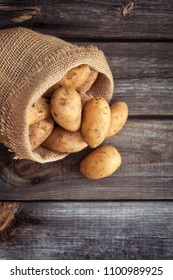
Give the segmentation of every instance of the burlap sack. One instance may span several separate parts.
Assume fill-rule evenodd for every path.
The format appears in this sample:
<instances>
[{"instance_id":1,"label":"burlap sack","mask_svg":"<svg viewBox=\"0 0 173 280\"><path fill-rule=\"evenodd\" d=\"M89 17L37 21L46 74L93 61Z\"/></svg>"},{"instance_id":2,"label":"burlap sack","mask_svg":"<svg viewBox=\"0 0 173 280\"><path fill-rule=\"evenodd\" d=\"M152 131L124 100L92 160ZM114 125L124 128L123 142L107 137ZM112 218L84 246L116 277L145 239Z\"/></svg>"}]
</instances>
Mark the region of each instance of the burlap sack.
<instances>
[{"instance_id":1,"label":"burlap sack","mask_svg":"<svg viewBox=\"0 0 173 280\"><path fill-rule=\"evenodd\" d=\"M67 154L54 153L43 147L39 147L32 152L29 140L29 129L27 117L28 107L59 81L68 70L81 64L87 64L100 73L94 85L91 89L91 93L95 96L103 96L109 101L112 96L113 90L113 80L112 75L103 53L98 48L93 46L81 47L68 43L60 39L50 36L37 33L31 30L19 27L4 30L0 30L0 109L0 134L1 140L11 151L15 153L15 158L24 158L33 160L42 163L54 161L64 158Z\"/></svg>"},{"instance_id":2,"label":"burlap sack","mask_svg":"<svg viewBox=\"0 0 173 280\"><path fill-rule=\"evenodd\" d=\"M15 229L13 226L15 222L16 215L19 213L21 206L21 204L20 203L10 202L0 202L0 241L7 238Z\"/></svg>"}]
</instances>

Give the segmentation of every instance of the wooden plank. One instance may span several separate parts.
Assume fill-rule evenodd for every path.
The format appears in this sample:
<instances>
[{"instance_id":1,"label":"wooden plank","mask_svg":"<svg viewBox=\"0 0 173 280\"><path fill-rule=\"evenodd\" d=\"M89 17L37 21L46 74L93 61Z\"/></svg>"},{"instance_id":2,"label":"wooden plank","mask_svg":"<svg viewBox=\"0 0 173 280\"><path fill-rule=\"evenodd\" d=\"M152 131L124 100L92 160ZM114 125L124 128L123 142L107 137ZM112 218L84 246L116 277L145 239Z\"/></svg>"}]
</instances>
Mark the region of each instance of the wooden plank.
<instances>
[{"instance_id":1,"label":"wooden plank","mask_svg":"<svg viewBox=\"0 0 173 280\"><path fill-rule=\"evenodd\" d=\"M173 43L156 43L158 44L150 43L96 43L96 44L105 54L113 74L115 85L114 95L112 101L121 100L127 102L129 109L129 114L141 116L142 115L162 115L166 116L170 115L173 116L173 74Z\"/></svg>"},{"instance_id":2,"label":"wooden plank","mask_svg":"<svg viewBox=\"0 0 173 280\"><path fill-rule=\"evenodd\" d=\"M168 116L173 116L173 74L173 43L114 43L109 42L103 43L93 42L94 45L98 46L105 54L113 74L115 85L114 95L112 101L121 100L127 102L129 109L129 116L139 116L144 115L155 116L159 115ZM83 43L77 43L80 45L87 45Z\"/></svg>"},{"instance_id":3,"label":"wooden plank","mask_svg":"<svg viewBox=\"0 0 173 280\"><path fill-rule=\"evenodd\" d=\"M83 177L79 171L79 164L82 158L92 150L88 148L80 153L73 154L66 158L58 162L43 164L43 165L32 162L25 161L21 162L12 160L12 155L5 149L1 148L0 177L0 200L7 200L85 200L136 199L173 199L173 151L172 147L173 131L173 124L172 120L129 120L123 130L114 137L106 140L104 144L109 144L115 146L120 152L122 156L122 166L110 177L99 180L90 180Z\"/></svg>"},{"instance_id":4,"label":"wooden plank","mask_svg":"<svg viewBox=\"0 0 173 280\"><path fill-rule=\"evenodd\" d=\"M39 14L41 10L41 2L43 1L35 0L31 2L30 2L22 0L23 1L18 1L2 0L0 3L0 11L1 15L0 20L0 28L10 27L19 26L23 23L27 23L26 22Z\"/></svg>"},{"instance_id":5,"label":"wooden plank","mask_svg":"<svg viewBox=\"0 0 173 280\"><path fill-rule=\"evenodd\" d=\"M15 233L11 239L0 243L0 258L5 259L101 259L173 259L173 202L131 202L97 203L41 203L24 203L23 212L19 218L18 226Z\"/></svg>"},{"instance_id":6,"label":"wooden plank","mask_svg":"<svg viewBox=\"0 0 173 280\"><path fill-rule=\"evenodd\" d=\"M53 0L49 1L42 0L26 1L4 1L1 1L0 9L1 13L0 24L1 28L21 25L36 28L41 28L41 30L50 32L59 36L67 38L85 38L128 39L173 39L173 16L172 12L173 8L173 2L168 0L148 1L143 0L133 1L127 1L119 0L118 2L113 0L110 1L102 0L93 1L89 0L82 1L78 0L70 1L57 1ZM47 26L49 26L49 31L48 31Z\"/></svg>"}]
</instances>

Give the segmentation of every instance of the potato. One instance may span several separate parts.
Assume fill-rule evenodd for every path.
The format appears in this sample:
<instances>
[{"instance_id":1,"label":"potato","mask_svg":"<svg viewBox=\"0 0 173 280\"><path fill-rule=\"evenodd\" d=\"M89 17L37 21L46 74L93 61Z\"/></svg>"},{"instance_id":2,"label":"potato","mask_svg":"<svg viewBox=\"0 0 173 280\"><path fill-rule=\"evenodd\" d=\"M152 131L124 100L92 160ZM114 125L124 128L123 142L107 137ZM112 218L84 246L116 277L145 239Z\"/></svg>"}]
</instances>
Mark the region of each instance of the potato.
<instances>
[{"instance_id":1,"label":"potato","mask_svg":"<svg viewBox=\"0 0 173 280\"><path fill-rule=\"evenodd\" d=\"M87 147L87 145L81 136L81 135L80 131L74 132L70 132L66 130L61 127L56 127L49 136L44 142L42 145L43 146L55 152L66 153L71 153L78 152L82 150Z\"/></svg>"},{"instance_id":2,"label":"potato","mask_svg":"<svg viewBox=\"0 0 173 280\"><path fill-rule=\"evenodd\" d=\"M80 129L81 122L82 106L80 97L76 90L71 88L60 87L60 88L55 91L52 96L50 103L50 107L52 115L55 121L61 126L67 130L72 132L77 131Z\"/></svg>"},{"instance_id":3,"label":"potato","mask_svg":"<svg viewBox=\"0 0 173 280\"><path fill-rule=\"evenodd\" d=\"M96 147L103 142L107 135L110 124L111 113L109 105L107 101L102 97L95 97L86 102L86 103L83 109L83 114L81 128L81 133L84 140L91 148L95 148Z\"/></svg>"},{"instance_id":4,"label":"potato","mask_svg":"<svg viewBox=\"0 0 173 280\"><path fill-rule=\"evenodd\" d=\"M85 103L91 99L92 97L93 99L93 95L84 93L79 93L80 99L81 97L82 107L84 107Z\"/></svg>"},{"instance_id":5,"label":"potato","mask_svg":"<svg viewBox=\"0 0 173 280\"><path fill-rule=\"evenodd\" d=\"M117 170L121 164L121 157L118 151L112 146L106 145L108 146L103 146L98 148L93 151L81 161L80 166L80 172L86 177L90 179L98 179L103 178L109 176Z\"/></svg>"},{"instance_id":6,"label":"potato","mask_svg":"<svg viewBox=\"0 0 173 280\"><path fill-rule=\"evenodd\" d=\"M73 68L67 72L64 76L59 82L59 84L63 86L72 88L76 89L82 84L86 81L90 73L90 67L88 65L84 64L78 66L74 68Z\"/></svg>"},{"instance_id":7,"label":"potato","mask_svg":"<svg viewBox=\"0 0 173 280\"><path fill-rule=\"evenodd\" d=\"M41 97L35 102L34 102L29 110L28 115L29 125L35 124L35 123L39 122L44 119L51 115L49 102L50 101L43 97Z\"/></svg>"},{"instance_id":8,"label":"potato","mask_svg":"<svg viewBox=\"0 0 173 280\"><path fill-rule=\"evenodd\" d=\"M120 102L115 102L111 107L111 121L107 136L108 137L110 137L118 133L122 128L126 122L128 115L128 107L126 103L124 102L118 101Z\"/></svg>"},{"instance_id":9,"label":"potato","mask_svg":"<svg viewBox=\"0 0 173 280\"><path fill-rule=\"evenodd\" d=\"M81 93L86 93L91 87L94 83L98 76L98 72L96 70L92 69L91 68L90 73L87 79L87 80L84 81L77 89L78 92Z\"/></svg>"},{"instance_id":10,"label":"potato","mask_svg":"<svg viewBox=\"0 0 173 280\"><path fill-rule=\"evenodd\" d=\"M32 151L33 150L38 147L41 143L45 141L45 140L51 133L53 129L54 125L54 121L52 117L51 116L41 121L29 126L29 136L31 147Z\"/></svg>"}]
</instances>

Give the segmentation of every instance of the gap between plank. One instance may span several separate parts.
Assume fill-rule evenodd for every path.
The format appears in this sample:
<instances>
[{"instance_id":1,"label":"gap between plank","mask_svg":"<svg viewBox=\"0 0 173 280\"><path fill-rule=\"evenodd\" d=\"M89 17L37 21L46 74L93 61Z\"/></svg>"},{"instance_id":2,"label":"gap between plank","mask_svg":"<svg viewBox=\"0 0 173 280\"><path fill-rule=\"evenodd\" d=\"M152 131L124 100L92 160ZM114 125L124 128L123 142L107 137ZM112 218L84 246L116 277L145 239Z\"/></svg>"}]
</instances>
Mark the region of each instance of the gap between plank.
<instances>
[{"instance_id":1,"label":"gap between plank","mask_svg":"<svg viewBox=\"0 0 173 280\"><path fill-rule=\"evenodd\" d=\"M67 41L73 43L77 42L78 43L98 43L96 42L105 43L150 43L173 43L173 38L154 38L150 37L144 38L143 37L139 38L121 37L123 38L111 37L112 38L106 37L97 38L99 37L86 38L80 37L75 37L61 36L60 34L59 38ZM39 32L44 34L51 35L56 37L56 35L45 33L38 29L46 28L47 31L51 29L56 29L60 26L58 25L53 25L35 24L37 25L29 24L22 24L21 22L20 27L22 27L29 28L37 32ZM0 28L6 29L15 27L19 27L18 26L10 25L2 27Z\"/></svg>"},{"instance_id":2,"label":"gap between plank","mask_svg":"<svg viewBox=\"0 0 173 280\"><path fill-rule=\"evenodd\" d=\"M47 199L49 200L1 200L0 202L10 202L19 203L17 202L24 203L42 203L46 202L47 203L101 203L116 202L114 203L123 202L133 202L131 203L138 202L173 202L173 199L116 199L100 200L102 199L94 200L69 200L53 200Z\"/></svg>"},{"instance_id":3,"label":"gap between plank","mask_svg":"<svg viewBox=\"0 0 173 280\"><path fill-rule=\"evenodd\" d=\"M129 115L128 118L128 120L134 120L138 121L143 120L157 120L162 121L173 120L173 115Z\"/></svg>"}]
</instances>

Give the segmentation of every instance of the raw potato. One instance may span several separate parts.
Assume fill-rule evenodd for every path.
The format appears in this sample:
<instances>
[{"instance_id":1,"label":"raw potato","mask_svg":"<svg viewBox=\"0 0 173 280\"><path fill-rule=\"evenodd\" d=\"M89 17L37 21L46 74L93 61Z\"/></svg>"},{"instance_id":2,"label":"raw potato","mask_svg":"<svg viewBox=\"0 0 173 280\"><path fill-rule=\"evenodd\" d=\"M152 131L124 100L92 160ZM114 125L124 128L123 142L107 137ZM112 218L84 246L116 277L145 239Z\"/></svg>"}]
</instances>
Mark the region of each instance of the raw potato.
<instances>
[{"instance_id":1,"label":"raw potato","mask_svg":"<svg viewBox=\"0 0 173 280\"><path fill-rule=\"evenodd\" d=\"M74 132L70 132L60 127L56 127L52 132L48 138L46 139L42 145L43 146L55 152L66 153L71 153L78 152L82 150L87 147L87 145L81 136L81 135L80 131Z\"/></svg>"},{"instance_id":2,"label":"raw potato","mask_svg":"<svg viewBox=\"0 0 173 280\"><path fill-rule=\"evenodd\" d=\"M63 78L59 81L60 85L67 87L73 88L76 89L82 84L86 81L90 73L90 67L88 65L84 64L78 66L74 68L73 68L66 73Z\"/></svg>"},{"instance_id":3,"label":"raw potato","mask_svg":"<svg viewBox=\"0 0 173 280\"><path fill-rule=\"evenodd\" d=\"M50 106L51 112L54 119L57 123L65 129L72 132L77 131L80 129L81 121L82 108L81 99L79 95L75 89L69 88L61 87L55 91L51 99Z\"/></svg>"},{"instance_id":4,"label":"raw potato","mask_svg":"<svg viewBox=\"0 0 173 280\"><path fill-rule=\"evenodd\" d=\"M95 97L86 102L86 103L83 109L83 114L81 128L81 133L84 140L91 148L95 148L103 142L107 135L110 124L111 114L110 108L108 102L102 97Z\"/></svg>"},{"instance_id":5,"label":"raw potato","mask_svg":"<svg viewBox=\"0 0 173 280\"><path fill-rule=\"evenodd\" d=\"M92 69L91 68L90 73L86 81L77 88L77 91L80 93L85 93L89 90L96 80L98 76L98 72L96 70Z\"/></svg>"},{"instance_id":6,"label":"raw potato","mask_svg":"<svg viewBox=\"0 0 173 280\"><path fill-rule=\"evenodd\" d=\"M121 157L118 151L112 146L106 145L108 146L103 146L98 148L93 151L81 161L80 166L80 172L86 177L90 179L98 179L110 176L113 173L118 169L121 164Z\"/></svg>"},{"instance_id":7,"label":"raw potato","mask_svg":"<svg viewBox=\"0 0 173 280\"><path fill-rule=\"evenodd\" d=\"M42 120L50 116L51 115L49 102L50 101L43 97L42 97L37 100L37 101L33 103L28 113L29 126L30 125L31 125L41 121Z\"/></svg>"},{"instance_id":8,"label":"raw potato","mask_svg":"<svg viewBox=\"0 0 173 280\"><path fill-rule=\"evenodd\" d=\"M111 106L111 121L107 136L108 137L110 137L118 133L122 128L126 122L127 121L128 113L128 107L126 103L120 101L115 103Z\"/></svg>"},{"instance_id":9,"label":"raw potato","mask_svg":"<svg viewBox=\"0 0 173 280\"><path fill-rule=\"evenodd\" d=\"M83 108L85 104L85 103L91 99L92 97L93 99L93 95L84 93L79 93L81 99L82 105Z\"/></svg>"},{"instance_id":10,"label":"raw potato","mask_svg":"<svg viewBox=\"0 0 173 280\"><path fill-rule=\"evenodd\" d=\"M29 127L29 137L31 145L32 150L33 150L38 147L41 143L45 141L45 140L51 133L53 129L54 125L54 121L52 117L51 116L41 121L30 126Z\"/></svg>"}]
</instances>

